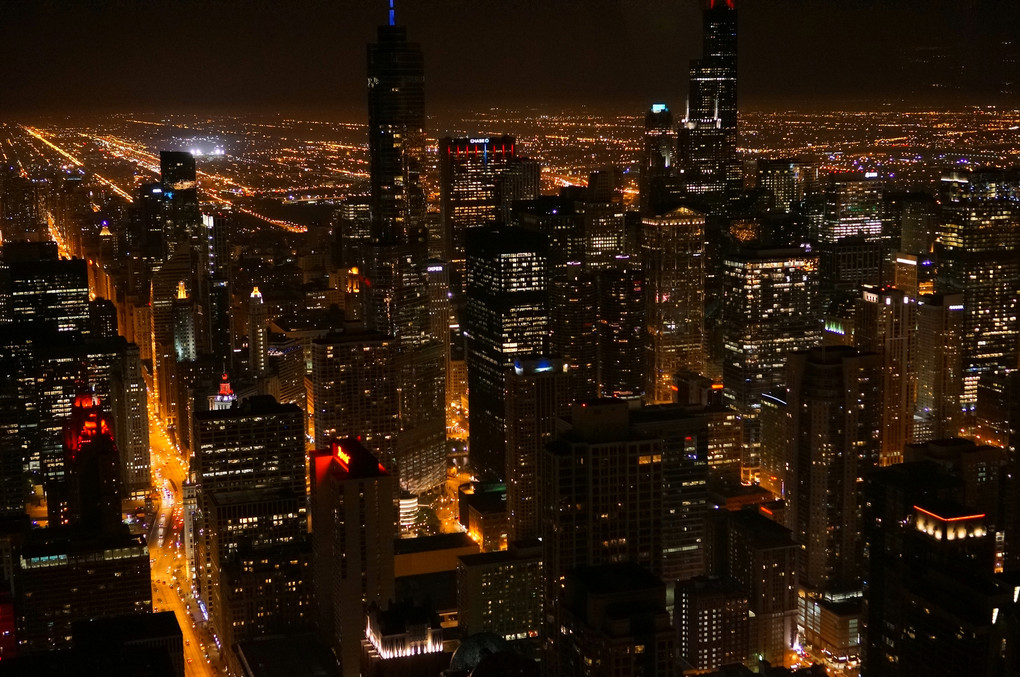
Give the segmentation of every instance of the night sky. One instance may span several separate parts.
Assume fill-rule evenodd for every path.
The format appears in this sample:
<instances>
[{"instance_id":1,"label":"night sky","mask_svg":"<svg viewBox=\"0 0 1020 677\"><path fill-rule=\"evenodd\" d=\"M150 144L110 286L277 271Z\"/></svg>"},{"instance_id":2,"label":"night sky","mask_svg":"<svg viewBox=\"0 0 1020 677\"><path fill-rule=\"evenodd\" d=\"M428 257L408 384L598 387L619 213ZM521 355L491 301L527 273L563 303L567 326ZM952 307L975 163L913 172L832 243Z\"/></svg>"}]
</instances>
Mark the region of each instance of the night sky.
<instances>
[{"instance_id":1,"label":"night sky","mask_svg":"<svg viewBox=\"0 0 1020 677\"><path fill-rule=\"evenodd\" d=\"M365 114L365 47L385 17L385 0L4 0L0 5L0 116L31 113L136 112L312 112L330 117L361 119ZM1020 105L1020 3L1015 0L745 0L740 3L740 107L747 109L806 109L840 105L897 106L981 104ZM686 94L687 62L700 52L700 2L690 0L397 0L398 18L425 50L429 112L487 106L580 106L623 111L661 100L682 111Z\"/></svg>"}]
</instances>

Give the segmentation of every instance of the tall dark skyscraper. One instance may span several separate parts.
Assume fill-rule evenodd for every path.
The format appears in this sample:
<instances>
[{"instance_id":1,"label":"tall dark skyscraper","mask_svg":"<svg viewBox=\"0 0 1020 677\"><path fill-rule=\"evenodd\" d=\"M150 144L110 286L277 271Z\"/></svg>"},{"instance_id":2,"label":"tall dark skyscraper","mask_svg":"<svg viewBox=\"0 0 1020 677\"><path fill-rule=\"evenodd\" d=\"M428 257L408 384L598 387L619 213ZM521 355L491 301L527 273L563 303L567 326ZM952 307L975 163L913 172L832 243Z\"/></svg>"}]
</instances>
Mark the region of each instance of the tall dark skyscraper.
<instances>
[{"instance_id":1,"label":"tall dark skyscraper","mask_svg":"<svg viewBox=\"0 0 1020 677\"><path fill-rule=\"evenodd\" d=\"M677 154L677 131L672 113L664 103L654 103L645 115L644 149L641 166L640 203L643 212L658 207L663 198L675 184Z\"/></svg>"},{"instance_id":2,"label":"tall dark skyscraper","mask_svg":"<svg viewBox=\"0 0 1020 677\"><path fill-rule=\"evenodd\" d=\"M361 643L365 637L365 612L370 604L384 604L394 596L394 532L398 521L394 502L395 480L369 451L352 437L332 443L329 448L312 451L309 457L314 575L320 635L331 645L340 661L344 677L358 677Z\"/></svg>"},{"instance_id":3,"label":"tall dark skyscraper","mask_svg":"<svg viewBox=\"0 0 1020 677\"><path fill-rule=\"evenodd\" d=\"M733 0L709 0L703 15L704 26L702 58L691 62L687 114L680 127L679 140L679 155L682 185L688 195L698 195L711 202L734 197L742 187L740 165L736 155L737 127L737 14Z\"/></svg>"},{"instance_id":4,"label":"tall dark skyscraper","mask_svg":"<svg viewBox=\"0 0 1020 677\"><path fill-rule=\"evenodd\" d=\"M500 477L505 473L505 375L516 359L542 355L547 337L548 313L548 239L542 234L522 229L501 227L471 229L467 239L467 296L464 325L468 336L467 353L471 458L474 469L480 473L488 471Z\"/></svg>"},{"instance_id":5,"label":"tall dark skyscraper","mask_svg":"<svg viewBox=\"0 0 1020 677\"><path fill-rule=\"evenodd\" d=\"M165 260L170 258L178 246L197 238L202 224L198 198L196 162L191 153L176 151L160 151L160 164L161 186L164 203L163 233Z\"/></svg>"},{"instance_id":6,"label":"tall dark skyscraper","mask_svg":"<svg viewBox=\"0 0 1020 677\"><path fill-rule=\"evenodd\" d=\"M421 181L425 151L424 61L419 45L407 41L406 29L396 25L391 3L388 25L379 27L377 43L367 46L371 226L368 244L360 248L367 277L364 289L366 327L396 340L397 354L394 364L397 370L396 390L401 396L397 457L408 451L407 463L400 463L401 482L418 492L442 481L442 465L434 462L445 454L445 328L436 337L430 318L427 261L428 233L425 216L425 196Z\"/></svg>"},{"instance_id":7,"label":"tall dark skyscraper","mask_svg":"<svg viewBox=\"0 0 1020 677\"><path fill-rule=\"evenodd\" d=\"M372 241L378 244L425 243L424 221L425 202L420 180L425 149L424 60L419 44L407 42L407 28L395 25L392 11L389 24L378 28L378 42L369 46L367 51L370 167L371 178Z\"/></svg>"}]
</instances>

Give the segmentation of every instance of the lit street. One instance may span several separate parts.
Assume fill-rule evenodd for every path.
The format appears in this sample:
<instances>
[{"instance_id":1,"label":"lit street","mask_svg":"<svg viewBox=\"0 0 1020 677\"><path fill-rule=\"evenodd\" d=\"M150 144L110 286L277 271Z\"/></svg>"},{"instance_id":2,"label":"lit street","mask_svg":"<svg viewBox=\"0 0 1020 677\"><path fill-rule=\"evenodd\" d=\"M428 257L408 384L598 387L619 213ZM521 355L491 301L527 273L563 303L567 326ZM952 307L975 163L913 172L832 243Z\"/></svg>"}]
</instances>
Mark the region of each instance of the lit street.
<instances>
[{"instance_id":1,"label":"lit street","mask_svg":"<svg viewBox=\"0 0 1020 677\"><path fill-rule=\"evenodd\" d=\"M182 459L151 412L149 418L151 457L154 479L159 492L159 510L149 533L149 548L151 563L154 611L174 611L185 639L186 676L216 675L220 673L206 656L202 631L198 628L193 614L196 604L190 588L183 542L183 510L182 487L187 475L186 460Z\"/></svg>"}]
</instances>

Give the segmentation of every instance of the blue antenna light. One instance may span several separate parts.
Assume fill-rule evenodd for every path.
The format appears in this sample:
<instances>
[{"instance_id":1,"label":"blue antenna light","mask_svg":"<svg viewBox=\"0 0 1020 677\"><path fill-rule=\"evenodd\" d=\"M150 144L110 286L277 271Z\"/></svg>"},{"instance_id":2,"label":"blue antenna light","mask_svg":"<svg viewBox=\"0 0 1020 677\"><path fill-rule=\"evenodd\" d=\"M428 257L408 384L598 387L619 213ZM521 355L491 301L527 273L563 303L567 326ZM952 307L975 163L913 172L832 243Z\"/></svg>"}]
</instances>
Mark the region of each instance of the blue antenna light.
<instances>
[{"instance_id":1,"label":"blue antenna light","mask_svg":"<svg viewBox=\"0 0 1020 677\"><path fill-rule=\"evenodd\" d=\"M395 26L395 19L394 0L389 0L389 26Z\"/></svg>"}]
</instances>

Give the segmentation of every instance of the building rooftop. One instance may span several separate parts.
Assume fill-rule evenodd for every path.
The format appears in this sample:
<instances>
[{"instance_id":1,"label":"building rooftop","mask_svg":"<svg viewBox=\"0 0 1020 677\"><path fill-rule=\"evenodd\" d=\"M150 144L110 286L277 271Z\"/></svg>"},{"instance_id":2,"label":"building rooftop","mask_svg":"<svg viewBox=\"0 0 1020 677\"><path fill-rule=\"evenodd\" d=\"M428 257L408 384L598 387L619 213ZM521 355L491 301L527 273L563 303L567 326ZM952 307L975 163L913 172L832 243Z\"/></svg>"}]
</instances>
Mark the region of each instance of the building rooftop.
<instances>
[{"instance_id":1,"label":"building rooftop","mask_svg":"<svg viewBox=\"0 0 1020 677\"><path fill-rule=\"evenodd\" d=\"M183 642L183 633L173 611L151 613L89 619L74 623L72 632L75 644L87 644L99 640L104 641L114 636L119 642L126 643L157 639L176 638Z\"/></svg>"},{"instance_id":2,"label":"building rooftop","mask_svg":"<svg viewBox=\"0 0 1020 677\"><path fill-rule=\"evenodd\" d=\"M446 533L432 536L404 539L396 539L394 543L394 555L404 555L439 550L444 550L464 548L477 548L477 544L465 533Z\"/></svg>"},{"instance_id":3,"label":"building rooftop","mask_svg":"<svg viewBox=\"0 0 1020 677\"><path fill-rule=\"evenodd\" d=\"M609 595L662 588L663 584L659 578L638 564L631 562L622 562L610 564L578 568L567 576L582 584L591 595Z\"/></svg>"},{"instance_id":4,"label":"building rooftop","mask_svg":"<svg viewBox=\"0 0 1020 677\"><path fill-rule=\"evenodd\" d=\"M731 522L740 527L748 534L751 541L756 547L787 547L795 545L790 530L765 516L756 509L746 509L737 511L729 512L726 516Z\"/></svg>"},{"instance_id":5,"label":"building rooftop","mask_svg":"<svg viewBox=\"0 0 1020 677\"><path fill-rule=\"evenodd\" d=\"M296 413L300 415L302 410L296 405L291 403L281 404L272 395L259 395L245 398L228 409L195 412L195 420L209 420L230 419L242 416Z\"/></svg>"},{"instance_id":6,"label":"building rooftop","mask_svg":"<svg viewBox=\"0 0 1020 677\"><path fill-rule=\"evenodd\" d=\"M293 677L297 675L304 677L340 677L339 667L332 651L312 635L267 637L238 643L235 649L245 677Z\"/></svg>"}]
</instances>

